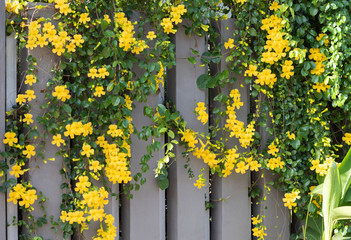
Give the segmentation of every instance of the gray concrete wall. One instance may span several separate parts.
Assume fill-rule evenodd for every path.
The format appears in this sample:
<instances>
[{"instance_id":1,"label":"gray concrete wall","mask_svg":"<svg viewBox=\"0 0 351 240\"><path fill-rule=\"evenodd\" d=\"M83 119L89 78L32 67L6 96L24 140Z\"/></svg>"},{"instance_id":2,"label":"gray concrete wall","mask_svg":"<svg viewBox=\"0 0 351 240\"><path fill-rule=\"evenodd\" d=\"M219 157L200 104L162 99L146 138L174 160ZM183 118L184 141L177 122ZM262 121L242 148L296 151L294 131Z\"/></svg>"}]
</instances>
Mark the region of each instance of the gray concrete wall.
<instances>
[{"instance_id":1,"label":"gray concrete wall","mask_svg":"<svg viewBox=\"0 0 351 240\"><path fill-rule=\"evenodd\" d=\"M209 194L208 183L205 187L198 189L193 185L196 180L201 168L205 169L203 177L209 179L208 169L207 165L201 160L190 155L190 167L194 172L195 178L190 180L187 171L184 166L187 160L181 156L185 149L177 145L174 150L176 157L176 161L171 164L169 171L169 178L170 184L167 193L167 235L169 240L178 240L182 239L193 240L207 240L210 238L209 225L209 211L205 211L205 201L209 201ZM197 120L194 111L197 102L203 102L207 103L208 93L206 90L200 90L197 86L196 81L199 76L207 72L207 67L199 67L200 61L198 57L196 66L189 63L187 59L191 54L191 48L197 50L200 55L206 50L207 46L203 37L199 37L194 35L189 36L185 35L184 29L180 28L173 39L176 46L176 65L169 73L167 83L167 95L177 107L189 127L198 132L207 132L207 127Z\"/></svg>"}]
</instances>

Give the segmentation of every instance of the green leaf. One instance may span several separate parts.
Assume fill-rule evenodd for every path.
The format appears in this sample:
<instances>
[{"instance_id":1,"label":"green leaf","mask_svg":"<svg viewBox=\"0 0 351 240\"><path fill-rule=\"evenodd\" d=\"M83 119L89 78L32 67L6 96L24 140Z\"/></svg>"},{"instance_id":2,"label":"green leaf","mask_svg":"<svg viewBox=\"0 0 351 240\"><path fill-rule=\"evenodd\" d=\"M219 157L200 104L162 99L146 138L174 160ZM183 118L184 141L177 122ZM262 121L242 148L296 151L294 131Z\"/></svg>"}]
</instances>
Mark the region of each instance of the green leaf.
<instances>
[{"instance_id":1,"label":"green leaf","mask_svg":"<svg viewBox=\"0 0 351 240\"><path fill-rule=\"evenodd\" d=\"M323 220L321 216L316 216L318 217L309 217L307 223L306 235L306 239L311 240L322 240L323 238L323 230L322 228L323 224Z\"/></svg>"},{"instance_id":2,"label":"green leaf","mask_svg":"<svg viewBox=\"0 0 351 240\"><path fill-rule=\"evenodd\" d=\"M197 80L197 84L198 88L202 89L206 89L208 88L207 86L211 80L213 78L207 74L203 74L199 76Z\"/></svg>"},{"instance_id":3,"label":"green leaf","mask_svg":"<svg viewBox=\"0 0 351 240\"><path fill-rule=\"evenodd\" d=\"M188 61L193 64L196 64L197 60L193 57L188 57Z\"/></svg>"},{"instance_id":4,"label":"green leaf","mask_svg":"<svg viewBox=\"0 0 351 240\"><path fill-rule=\"evenodd\" d=\"M106 29L109 24L108 23L106 20L102 20L101 22L101 26L103 30Z\"/></svg>"},{"instance_id":5,"label":"green leaf","mask_svg":"<svg viewBox=\"0 0 351 240\"><path fill-rule=\"evenodd\" d=\"M336 220L351 219L351 206L342 206L340 207L334 208L331 212L331 217L334 222Z\"/></svg>"},{"instance_id":6,"label":"green leaf","mask_svg":"<svg viewBox=\"0 0 351 240\"><path fill-rule=\"evenodd\" d=\"M105 47L102 51L102 55L104 58L108 58L110 56L111 52L111 48L109 47Z\"/></svg>"},{"instance_id":7,"label":"green leaf","mask_svg":"<svg viewBox=\"0 0 351 240\"><path fill-rule=\"evenodd\" d=\"M115 33L114 32L110 30L107 30L103 32L103 35L107 37L114 37L115 35Z\"/></svg>"},{"instance_id":8,"label":"green leaf","mask_svg":"<svg viewBox=\"0 0 351 240\"><path fill-rule=\"evenodd\" d=\"M112 105L116 107L117 106L118 106L120 102L120 98L117 96L113 96L112 101L111 100Z\"/></svg>"},{"instance_id":9,"label":"green leaf","mask_svg":"<svg viewBox=\"0 0 351 240\"><path fill-rule=\"evenodd\" d=\"M323 192L323 199L322 208L324 220L324 240L330 240L330 239L332 235L333 226L332 211L333 209L339 206L342 191L341 188L340 176L339 171L335 162L334 162L330 168L326 177L324 181Z\"/></svg>"},{"instance_id":10,"label":"green leaf","mask_svg":"<svg viewBox=\"0 0 351 240\"><path fill-rule=\"evenodd\" d=\"M63 104L62 106L64 110L65 111L69 114L71 114L72 110L72 108L67 104Z\"/></svg>"},{"instance_id":11,"label":"green leaf","mask_svg":"<svg viewBox=\"0 0 351 240\"><path fill-rule=\"evenodd\" d=\"M158 184L159 188L163 190L167 189L169 185L168 176L168 172L164 169L162 169L162 172L157 176Z\"/></svg>"},{"instance_id":12,"label":"green leaf","mask_svg":"<svg viewBox=\"0 0 351 240\"><path fill-rule=\"evenodd\" d=\"M296 139L292 141L292 145L294 149L298 149L299 148L301 143L299 139Z\"/></svg>"}]
</instances>

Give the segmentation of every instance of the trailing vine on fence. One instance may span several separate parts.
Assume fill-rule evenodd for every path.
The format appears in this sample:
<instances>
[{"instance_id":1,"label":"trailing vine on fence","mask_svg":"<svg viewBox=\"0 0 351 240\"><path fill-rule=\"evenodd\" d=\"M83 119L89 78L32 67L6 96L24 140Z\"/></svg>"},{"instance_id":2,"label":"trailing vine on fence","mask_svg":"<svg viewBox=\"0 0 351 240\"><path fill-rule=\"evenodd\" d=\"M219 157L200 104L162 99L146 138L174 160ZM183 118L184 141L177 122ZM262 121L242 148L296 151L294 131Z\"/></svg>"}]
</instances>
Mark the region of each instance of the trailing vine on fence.
<instances>
[{"instance_id":1,"label":"trailing vine on fence","mask_svg":"<svg viewBox=\"0 0 351 240\"><path fill-rule=\"evenodd\" d=\"M157 138L166 133L169 139L165 146L165 157L161 159L155 172L162 190L168 187L167 170L170 159L176 158L172 148L178 144L186 146L185 155L193 155L207 163L212 173L224 178L231 174L242 174L267 169L280 176L279 181L270 184L285 193L284 205L300 218L305 219L308 210L312 216L317 218L321 212L319 196L309 203L311 189L321 181L334 162L340 162L351 143L350 114L350 51L351 41L349 25L351 4L347 1L306 0L233 0L97 1L52 0L49 5L29 5L26 1L7 1L6 9L8 13L7 30L9 34L15 32L21 48L34 49L48 46L60 59L60 64L53 70L53 76L47 83L46 103L41 106L45 113L34 120L31 102L37 96L33 89L38 80L36 59L29 55L26 75L21 85L25 86L16 99L17 105L7 113L7 130L3 140L7 150L1 153L2 192L10 188L9 201L20 206L26 221L17 222L28 227L30 235L20 237L32 239L36 234L36 228L48 222L45 212L42 218L36 219L31 215L34 201L40 201L44 210L45 200L25 176L29 161L34 157L46 161L55 159L44 159L41 144L45 142L57 146L57 155L65 159L61 174L68 180L60 186L65 190L61 207L61 217L50 221L53 226L62 229L66 239L76 228L83 232L91 221L100 221L101 225L94 239L113 239L117 234L113 216L104 212L109 194L119 197L120 193L112 193L107 183L123 184L125 194L132 198L131 190L138 190L145 180L142 174L151 170L147 164L152 155L163 147ZM203 67L226 60L230 67L214 76L205 73L196 80L200 89L220 88L236 81L232 73L244 75L256 108L250 113L248 125L238 119L236 112L242 105L240 89L232 89L228 94L220 93L212 99L220 104L213 110L214 120L210 124L208 133L199 133L188 127L176 107L170 102L144 108L144 115L152 119L154 124L138 129L134 128L132 115L135 102L146 102L148 96L158 93L159 88L165 84L165 70L174 67L176 63L175 49L170 37L183 27L186 33L205 37L212 48L201 55L196 48L188 58L191 64L198 64L195 56L200 57ZM142 173L130 172L131 138L133 133L141 139L155 138L140 161ZM218 42L217 20L235 21L236 27L231 37ZM194 108L194 113L202 124L208 124L208 104L200 101ZM261 225L263 216L253 216L253 235L262 240L266 236L265 227ZM56 12L51 19L31 18L29 12L49 7ZM265 129L270 135L268 143L262 148L260 129ZM205 186L205 176L201 173L194 184L198 188ZM238 138L241 146L229 148L227 143L230 138ZM339 227L347 235L347 223L341 223ZM39 136L38 125L45 129L45 135ZM257 191L252 189L250 197L257 198ZM99 187L92 183L99 179L103 184ZM239 154L239 147L248 150ZM7 172L14 177L6 179Z\"/></svg>"}]
</instances>

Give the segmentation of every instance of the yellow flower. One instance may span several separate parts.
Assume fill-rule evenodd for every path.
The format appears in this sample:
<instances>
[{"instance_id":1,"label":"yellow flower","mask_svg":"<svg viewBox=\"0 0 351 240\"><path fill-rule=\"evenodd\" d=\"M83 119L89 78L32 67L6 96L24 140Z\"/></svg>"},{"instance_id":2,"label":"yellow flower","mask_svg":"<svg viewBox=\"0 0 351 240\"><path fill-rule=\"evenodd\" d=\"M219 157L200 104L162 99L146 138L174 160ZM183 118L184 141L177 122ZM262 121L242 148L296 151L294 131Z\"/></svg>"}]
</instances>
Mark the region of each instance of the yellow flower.
<instances>
[{"instance_id":1,"label":"yellow flower","mask_svg":"<svg viewBox=\"0 0 351 240\"><path fill-rule=\"evenodd\" d=\"M270 7L270 10L275 11L279 9L280 7L280 5L275 1L273 1Z\"/></svg>"},{"instance_id":2,"label":"yellow flower","mask_svg":"<svg viewBox=\"0 0 351 240\"><path fill-rule=\"evenodd\" d=\"M161 25L163 28L165 33L170 34L168 33L173 33L173 34L177 32L175 31L177 30L173 29L173 24L170 18L163 18L161 24Z\"/></svg>"},{"instance_id":3,"label":"yellow flower","mask_svg":"<svg viewBox=\"0 0 351 240\"><path fill-rule=\"evenodd\" d=\"M275 144L274 145L274 141L268 146L269 150L267 152L272 155L274 156L278 156L277 155L276 153L280 151L279 150Z\"/></svg>"},{"instance_id":4,"label":"yellow flower","mask_svg":"<svg viewBox=\"0 0 351 240\"><path fill-rule=\"evenodd\" d=\"M236 173L238 173L245 174L248 169L249 169L249 165L248 164L246 165L247 164L243 161L242 161L238 163L236 167L238 168L235 169Z\"/></svg>"},{"instance_id":5,"label":"yellow flower","mask_svg":"<svg viewBox=\"0 0 351 240\"><path fill-rule=\"evenodd\" d=\"M291 208L297 206L296 199L298 199L301 197L297 194L299 194L299 191L294 191L290 193L285 193L283 200L284 204L284 206L290 208L288 209L293 209Z\"/></svg>"},{"instance_id":6,"label":"yellow flower","mask_svg":"<svg viewBox=\"0 0 351 240\"><path fill-rule=\"evenodd\" d=\"M295 138L295 134L294 133L290 133L290 131L286 132L287 135L290 140L294 140Z\"/></svg>"},{"instance_id":7,"label":"yellow flower","mask_svg":"<svg viewBox=\"0 0 351 240\"><path fill-rule=\"evenodd\" d=\"M321 91L323 92L330 88L331 86L324 83L325 82L320 83L318 82L311 87L317 91L317 92L321 92Z\"/></svg>"},{"instance_id":8,"label":"yellow flower","mask_svg":"<svg viewBox=\"0 0 351 240\"><path fill-rule=\"evenodd\" d=\"M110 19L109 15L105 14L104 16L104 20L109 24L111 23L111 19Z\"/></svg>"},{"instance_id":9,"label":"yellow flower","mask_svg":"<svg viewBox=\"0 0 351 240\"><path fill-rule=\"evenodd\" d=\"M15 178L19 178L21 174L22 175L23 175L25 171L26 170L21 170L21 166L20 166L17 164L16 164L12 166L12 171L8 172L10 173L10 175L17 177Z\"/></svg>"},{"instance_id":10,"label":"yellow flower","mask_svg":"<svg viewBox=\"0 0 351 240\"><path fill-rule=\"evenodd\" d=\"M16 99L16 103L17 103L21 104L26 102L27 100L26 101L27 95L23 94L18 94Z\"/></svg>"},{"instance_id":11,"label":"yellow flower","mask_svg":"<svg viewBox=\"0 0 351 240\"><path fill-rule=\"evenodd\" d=\"M91 20L89 16L89 13L82 13L80 16L79 21L77 22L85 24Z\"/></svg>"},{"instance_id":12,"label":"yellow flower","mask_svg":"<svg viewBox=\"0 0 351 240\"><path fill-rule=\"evenodd\" d=\"M31 99L36 99L36 96L34 90L26 90L25 94L26 94L28 102L29 101L33 100Z\"/></svg>"},{"instance_id":13,"label":"yellow flower","mask_svg":"<svg viewBox=\"0 0 351 240\"><path fill-rule=\"evenodd\" d=\"M62 86L57 86L56 85L55 90L52 94L53 96L58 98L59 99L64 102L67 100L65 99L70 99L71 95L69 95L69 90L68 90L66 85L60 85Z\"/></svg>"},{"instance_id":14,"label":"yellow flower","mask_svg":"<svg viewBox=\"0 0 351 240\"><path fill-rule=\"evenodd\" d=\"M61 134L58 134L53 136L53 141L51 142L52 144L57 146L58 147L62 146L61 145L61 144L65 145L65 141L61 138Z\"/></svg>"},{"instance_id":15,"label":"yellow flower","mask_svg":"<svg viewBox=\"0 0 351 240\"><path fill-rule=\"evenodd\" d=\"M93 171L95 173L103 168L101 167L103 166L101 166L99 161L95 160L93 161L91 161L89 165L89 170Z\"/></svg>"},{"instance_id":16,"label":"yellow flower","mask_svg":"<svg viewBox=\"0 0 351 240\"><path fill-rule=\"evenodd\" d=\"M120 128L119 130L116 124L111 124L109 127L109 131L108 129L107 134L111 135L113 137L121 137L123 136L123 132Z\"/></svg>"},{"instance_id":17,"label":"yellow flower","mask_svg":"<svg viewBox=\"0 0 351 240\"><path fill-rule=\"evenodd\" d=\"M81 155L84 156L89 157L94 154L94 149L91 149L91 146L88 144L84 143L82 149Z\"/></svg>"},{"instance_id":18,"label":"yellow flower","mask_svg":"<svg viewBox=\"0 0 351 240\"><path fill-rule=\"evenodd\" d=\"M156 36L154 32L155 31L149 31L147 37L148 39L153 40L155 37L156 39Z\"/></svg>"},{"instance_id":19,"label":"yellow flower","mask_svg":"<svg viewBox=\"0 0 351 240\"><path fill-rule=\"evenodd\" d=\"M109 76L109 73L105 67L101 67L103 68L99 68L98 71L99 72L98 77L100 77L104 79L106 76Z\"/></svg>"},{"instance_id":20,"label":"yellow flower","mask_svg":"<svg viewBox=\"0 0 351 240\"><path fill-rule=\"evenodd\" d=\"M37 79L35 75L29 74L30 75L26 75L26 77L25 84L29 84L31 87L33 83L36 83Z\"/></svg>"},{"instance_id":21,"label":"yellow flower","mask_svg":"<svg viewBox=\"0 0 351 240\"><path fill-rule=\"evenodd\" d=\"M3 143L6 144L7 144L12 147L14 143L17 143L18 142L18 138L16 137L16 133L12 132L6 132L4 136L5 136L5 139L3 139Z\"/></svg>"},{"instance_id":22,"label":"yellow flower","mask_svg":"<svg viewBox=\"0 0 351 240\"><path fill-rule=\"evenodd\" d=\"M76 183L76 186L74 190L77 191L82 194L82 193L86 192L91 185L91 182L89 182L89 178L86 176L79 176L79 182Z\"/></svg>"},{"instance_id":23,"label":"yellow flower","mask_svg":"<svg viewBox=\"0 0 351 240\"><path fill-rule=\"evenodd\" d=\"M97 86L95 89L94 96L101 97L101 95L105 95L105 92L102 86Z\"/></svg>"},{"instance_id":24,"label":"yellow flower","mask_svg":"<svg viewBox=\"0 0 351 240\"><path fill-rule=\"evenodd\" d=\"M201 189L201 187L205 186L205 179L203 178L203 174L201 173L198 178L196 182L195 184L194 182L194 186L198 188L199 189Z\"/></svg>"},{"instance_id":25,"label":"yellow flower","mask_svg":"<svg viewBox=\"0 0 351 240\"><path fill-rule=\"evenodd\" d=\"M344 140L347 145L351 145L351 133L345 133L345 134L342 138L343 142Z\"/></svg>"},{"instance_id":26,"label":"yellow flower","mask_svg":"<svg viewBox=\"0 0 351 240\"><path fill-rule=\"evenodd\" d=\"M23 155L27 156L25 157L27 158L31 158L31 156L33 156L37 153L33 150L35 150L35 147L32 145L27 145L25 150L22 151Z\"/></svg>"},{"instance_id":27,"label":"yellow flower","mask_svg":"<svg viewBox=\"0 0 351 240\"><path fill-rule=\"evenodd\" d=\"M32 114L24 114L24 118L25 117L22 121L28 124L29 126L29 124L34 122L32 118L33 117Z\"/></svg>"},{"instance_id":28,"label":"yellow flower","mask_svg":"<svg viewBox=\"0 0 351 240\"><path fill-rule=\"evenodd\" d=\"M225 42L224 45L225 49L229 49L227 48L232 49L234 46L234 39L230 38L229 37L228 42Z\"/></svg>"},{"instance_id":29,"label":"yellow flower","mask_svg":"<svg viewBox=\"0 0 351 240\"><path fill-rule=\"evenodd\" d=\"M251 77L253 76L257 76L258 72L257 71L257 66L255 65L251 65L250 63L249 68L249 69L245 71L244 75L247 76Z\"/></svg>"},{"instance_id":30,"label":"yellow flower","mask_svg":"<svg viewBox=\"0 0 351 240\"><path fill-rule=\"evenodd\" d=\"M73 36L72 43L73 43L77 46L80 46L83 42L84 44L84 38L83 40L82 35L78 34L77 34Z\"/></svg>"},{"instance_id":31,"label":"yellow flower","mask_svg":"<svg viewBox=\"0 0 351 240\"><path fill-rule=\"evenodd\" d=\"M259 218L259 216L255 217L253 217L251 218L253 226L254 225L256 225L262 222L262 219Z\"/></svg>"}]
</instances>

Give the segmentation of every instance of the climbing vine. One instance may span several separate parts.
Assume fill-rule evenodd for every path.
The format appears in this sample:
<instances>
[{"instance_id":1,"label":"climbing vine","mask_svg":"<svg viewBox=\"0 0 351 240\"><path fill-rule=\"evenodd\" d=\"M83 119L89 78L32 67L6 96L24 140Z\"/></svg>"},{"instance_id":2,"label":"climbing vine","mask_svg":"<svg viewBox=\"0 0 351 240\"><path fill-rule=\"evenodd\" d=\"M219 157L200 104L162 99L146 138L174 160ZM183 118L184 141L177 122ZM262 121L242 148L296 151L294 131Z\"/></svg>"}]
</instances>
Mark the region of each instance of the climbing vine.
<instances>
[{"instance_id":1,"label":"climbing vine","mask_svg":"<svg viewBox=\"0 0 351 240\"><path fill-rule=\"evenodd\" d=\"M34 237L36 228L47 223L45 210L43 218L35 219L31 214L34 202L40 201L44 210L45 198L30 184L28 163L32 158L55 161L55 159L45 159L42 146L44 142L57 146L57 154L64 162L61 172L67 181L60 186L64 190L60 219L51 219L51 225L62 228L65 239L76 229L83 231L92 220L101 223L94 239L114 239L117 233L113 216L104 211L109 195L119 197L120 193L112 193L107 183L122 184L128 197L146 181L142 174L151 170L147 164L153 153L165 147L165 157L159 160L156 175L161 189L168 188L167 170L170 159L178 157L172 152L174 145L185 145L185 155L192 155L208 164L212 175L217 174L221 177L266 169L279 176L279 180L270 184L286 193L282 201L292 214L304 220L307 213L316 218L321 214L320 197L315 198L310 205L310 190L321 182L334 162L341 162L351 142L350 115L350 50L351 42L349 25L351 4L347 1L308 0L242 0L146 1L91 1L53 0L46 4L35 4L17 0L7 2L7 33L14 32L21 48L26 48L30 52L36 48L48 48L59 58L59 64L52 71L52 78L48 80L41 116L35 113L31 102L40 94L34 91L39 78L35 77L39 67L35 58L28 54L26 74L20 81L20 90L14 108L7 113L7 129L3 141L7 150L2 152L1 171L2 191L10 190L8 201L19 205L27 220L22 222L30 231L29 239ZM185 29L186 34L204 37L211 48L203 53L191 48L192 55L187 58L190 64L198 64L195 57L199 57L203 67L226 61L230 67L218 73L201 75L197 80L199 89L219 89L237 81L233 74L243 75L250 88L252 104L247 124L237 118L237 110L247 103L241 101L241 89L231 89L227 94L222 90L210 100L216 107L200 101L193 107L200 124L210 124L208 133L199 133L190 128L172 103L167 101L156 106L145 106L144 115L152 119L153 124L136 130L132 115L136 102L146 102L148 96L159 93L159 88L165 85L165 71L176 65L175 47L170 38L181 29ZM132 134L143 140L154 139L140 160L141 173L130 172ZM235 21L235 27L229 38L218 41L223 35L218 29L218 21ZM261 224L263 216L253 216L253 235L264 240L266 228ZM45 8L55 11L51 18L36 18L31 13ZM201 173L194 184L198 188L205 186L205 175ZM163 147L157 139L166 133L169 140ZM238 147L228 147L228 140L238 138ZM269 133L268 142L262 142L261 135L264 130ZM249 195L253 198L258 196L254 183ZM346 222L337 227L347 234ZM212 107L212 121L209 123L209 107ZM95 180L101 180L102 186L93 185ZM39 134L38 128L44 128L44 134Z\"/></svg>"}]
</instances>

